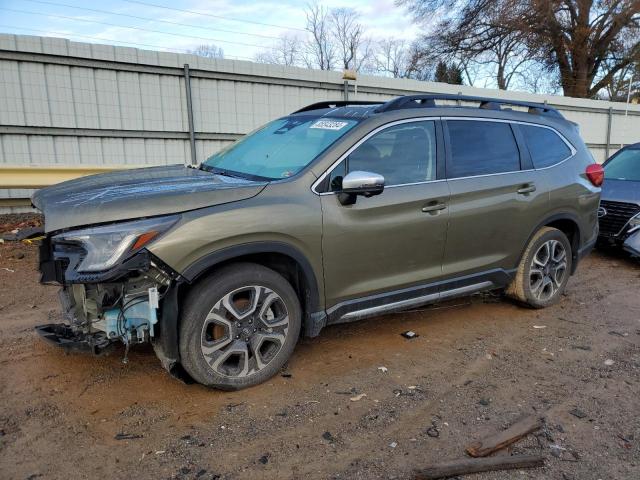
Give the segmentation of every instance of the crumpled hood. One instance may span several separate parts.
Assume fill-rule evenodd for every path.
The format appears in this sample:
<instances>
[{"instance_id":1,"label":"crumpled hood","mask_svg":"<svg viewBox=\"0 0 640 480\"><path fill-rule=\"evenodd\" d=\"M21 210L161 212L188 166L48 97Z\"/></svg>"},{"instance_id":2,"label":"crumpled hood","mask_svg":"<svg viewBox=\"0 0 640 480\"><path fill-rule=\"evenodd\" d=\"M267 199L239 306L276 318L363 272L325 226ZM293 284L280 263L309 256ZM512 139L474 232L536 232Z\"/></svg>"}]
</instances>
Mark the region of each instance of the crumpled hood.
<instances>
[{"instance_id":1,"label":"crumpled hood","mask_svg":"<svg viewBox=\"0 0 640 480\"><path fill-rule=\"evenodd\" d=\"M62 183L38 190L32 197L32 204L43 213L45 218L45 232L49 232L72 227L182 212L247 199L257 195L266 186L267 182L260 182L218 175L204 171L179 165L172 165L119 171L88 176Z\"/></svg>"}]
</instances>

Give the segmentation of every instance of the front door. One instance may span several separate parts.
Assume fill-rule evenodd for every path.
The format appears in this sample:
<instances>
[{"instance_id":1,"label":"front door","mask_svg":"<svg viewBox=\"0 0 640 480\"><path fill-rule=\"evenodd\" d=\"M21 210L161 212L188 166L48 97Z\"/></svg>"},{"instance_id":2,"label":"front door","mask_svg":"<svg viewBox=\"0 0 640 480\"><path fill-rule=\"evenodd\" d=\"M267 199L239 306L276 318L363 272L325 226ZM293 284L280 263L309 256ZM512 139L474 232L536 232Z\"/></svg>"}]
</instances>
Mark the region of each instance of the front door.
<instances>
[{"instance_id":1,"label":"front door","mask_svg":"<svg viewBox=\"0 0 640 480\"><path fill-rule=\"evenodd\" d=\"M326 193L321 196L323 216L323 257L325 280L326 303L330 314L346 304L362 302L362 297L369 297L364 306L385 303L385 298L373 298L390 292L405 289L395 300L413 296L413 287L438 280L442 275L442 263L447 227L449 191L446 181L438 178L437 170L439 124L432 120L397 122L379 129L359 143L330 174L330 190L339 191L342 176L351 171L364 171L381 174L385 177L385 188L382 194L368 198L360 196L353 205L342 205L335 193ZM437 286L431 290L437 294ZM424 291L414 293L424 295Z\"/></svg>"}]
</instances>

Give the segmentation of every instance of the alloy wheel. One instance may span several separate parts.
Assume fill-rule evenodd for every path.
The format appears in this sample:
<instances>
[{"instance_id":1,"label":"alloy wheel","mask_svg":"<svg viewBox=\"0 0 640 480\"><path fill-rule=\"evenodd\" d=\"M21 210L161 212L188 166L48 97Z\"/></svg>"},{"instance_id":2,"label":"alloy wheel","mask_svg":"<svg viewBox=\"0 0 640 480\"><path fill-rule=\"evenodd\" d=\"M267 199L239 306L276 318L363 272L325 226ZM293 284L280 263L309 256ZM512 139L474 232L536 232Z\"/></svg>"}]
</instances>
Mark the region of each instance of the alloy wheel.
<instances>
[{"instance_id":1,"label":"alloy wheel","mask_svg":"<svg viewBox=\"0 0 640 480\"><path fill-rule=\"evenodd\" d=\"M567 253L563 244L557 240L548 240L542 244L536 252L532 259L529 275L530 289L535 298L540 301L545 302L554 297L561 287L567 273Z\"/></svg>"},{"instance_id":2,"label":"alloy wheel","mask_svg":"<svg viewBox=\"0 0 640 480\"><path fill-rule=\"evenodd\" d=\"M218 300L207 316L203 325L201 336L201 350L210 368L218 374L229 377L246 377L261 370L273 359L284 344L289 330L289 315L283 299L274 291L266 287L258 285L250 285L233 290Z\"/></svg>"}]
</instances>

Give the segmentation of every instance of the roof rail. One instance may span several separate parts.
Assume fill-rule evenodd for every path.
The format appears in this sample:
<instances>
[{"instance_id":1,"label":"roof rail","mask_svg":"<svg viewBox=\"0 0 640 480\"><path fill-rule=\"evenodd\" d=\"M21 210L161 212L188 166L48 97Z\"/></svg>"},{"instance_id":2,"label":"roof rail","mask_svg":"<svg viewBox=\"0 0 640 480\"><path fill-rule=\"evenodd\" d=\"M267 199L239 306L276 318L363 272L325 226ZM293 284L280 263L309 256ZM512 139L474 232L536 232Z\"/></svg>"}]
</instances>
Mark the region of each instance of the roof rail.
<instances>
[{"instance_id":1,"label":"roof rail","mask_svg":"<svg viewBox=\"0 0 640 480\"><path fill-rule=\"evenodd\" d=\"M308 105L292 113L293 114L314 110L329 108L334 108L343 107L351 105L380 105L385 103L382 101L360 101L356 100L350 101L339 100L335 101L323 101Z\"/></svg>"},{"instance_id":2,"label":"roof rail","mask_svg":"<svg viewBox=\"0 0 640 480\"><path fill-rule=\"evenodd\" d=\"M531 102L492 98L470 96L455 94L423 94L419 95L402 96L389 101L380 106L376 111L380 113L383 112L408 108L432 108L436 107L436 100L451 100L469 102L480 102L479 109L501 110L501 105L506 105L528 107L528 113L542 115L547 115L564 118L557 109L550 107L546 104Z\"/></svg>"}]
</instances>

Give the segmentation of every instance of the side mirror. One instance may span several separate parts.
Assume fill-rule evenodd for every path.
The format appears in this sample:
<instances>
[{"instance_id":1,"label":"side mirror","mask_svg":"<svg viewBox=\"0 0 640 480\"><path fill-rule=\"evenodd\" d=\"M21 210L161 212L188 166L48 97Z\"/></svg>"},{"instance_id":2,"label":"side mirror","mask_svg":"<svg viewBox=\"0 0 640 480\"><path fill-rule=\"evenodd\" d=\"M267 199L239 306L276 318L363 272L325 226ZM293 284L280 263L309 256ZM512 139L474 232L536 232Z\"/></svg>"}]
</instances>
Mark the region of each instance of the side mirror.
<instances>
[{"instance_id":1,"label":"side mirror","mask_svg":"<svg viewBox=\"0 0 640 480\"><path fill-rule=\"evenodd\" d=\"M342 205L348 205L354 204L358 195L368 197L380 194L384 191L385 180L383 176L375 173L360 171L354 171L347 174L342 180L342 187L339 193L338 198Z\"/></svg>"}]
</instances>

